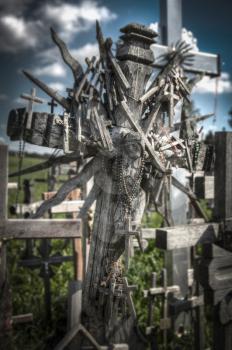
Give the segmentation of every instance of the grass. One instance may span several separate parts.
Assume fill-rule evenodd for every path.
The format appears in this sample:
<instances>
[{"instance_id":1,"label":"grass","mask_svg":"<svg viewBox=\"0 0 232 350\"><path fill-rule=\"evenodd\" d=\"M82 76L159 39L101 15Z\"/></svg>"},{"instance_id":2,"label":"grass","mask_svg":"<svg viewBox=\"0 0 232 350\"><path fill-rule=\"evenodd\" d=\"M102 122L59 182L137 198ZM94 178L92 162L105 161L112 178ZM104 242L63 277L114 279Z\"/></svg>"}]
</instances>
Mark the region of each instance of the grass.
<instances>
[{"instance_id":1,"label":"grass","mask_svg":"<svg viewBox=\"0 0 232 350\"><path fill-rule=\"evenodd\" d=\"M67 316L67 294L69 281L73 279L73 262L68 262L64 263L60 266L52 267L52 271L54 275L51 279L52 315L52 320L48 322L46 319L44 300L44 285L43 280L40 275L41 271L39 268L35 269L20 267L19 263L25 254L26 242L19 240L8 241L7 251L8 257L8 265L12 294L13 314L16 315L29 313L33 313L34 321L30 323L14 326L12 335L9 339L7 350L47 350L53 348L66 332ZM30 178L32 197L32 202L41 200L41 194L47 190L47 181L49 174L49 170L42 170L31 174L22 176L20 180L19 190L8 190L8 208L16 205L16 200L18 196L18 203L22 203L24 198L23 189L23 181ZM53 239L52 245L51 255L59 253L63 255L72 255L72 246L70 240L64 244L64 240L59 240ZM22 168L31 167L44 161L47 159L24 156ZM10 153L9 160L9 174L18 170L18 156ZM33 255L39 256L39 249L41 240L33 240ZM65 177L57 176L56 190L61 184L58 182ZM11 177L8 182L18 182L17 177ZM8 217L16 217L9 210ZM36 179L40 179L39 183Z\"/></svg>"}]
</instances>

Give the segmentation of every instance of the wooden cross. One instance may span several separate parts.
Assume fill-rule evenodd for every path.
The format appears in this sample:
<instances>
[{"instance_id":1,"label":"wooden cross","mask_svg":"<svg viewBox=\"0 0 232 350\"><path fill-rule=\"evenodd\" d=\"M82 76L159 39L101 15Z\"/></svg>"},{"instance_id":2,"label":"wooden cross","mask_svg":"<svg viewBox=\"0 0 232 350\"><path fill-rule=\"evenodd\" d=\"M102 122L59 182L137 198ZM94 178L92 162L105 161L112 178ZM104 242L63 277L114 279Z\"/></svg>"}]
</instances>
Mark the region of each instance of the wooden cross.
<instances>
[{"instance_id":1,"label":"wooden cross","mask_svg":"<svg viewBox=\"0 0 232 350\"><path fill-rule=\"evenodd\" d=\"M167 273L166 269L163 269L162 274L163 287L157 287L156 282L156 274L154 273L153 272L152 285L150 289L144 291L144 295L145 297L149 297L149 309L148 326L146 330L147 335L148 334L152 334L151 333L153 329L152 325L153 315L153 308L154 298L158 296L162 296L163 300L163 317L160 321L160 328L163 332L163 340L165 348L166 350L167 342L167 331L171 326L171 320L168 316L168 295L170 294L174 294L178 295L180 292L180 287L176 285L170 286L168 286L167 279Z\"/></svg>"},{"instance_id":2,"label":"wooden cross","mask_svg":"<svg viewBox=\"0 0 232 350\"><path fill-rule=\"evenodd\" d=\"M1 161L0 174L0 199L1 197L0 206L0 289L3 286L6 279L6 248L5 241L12 239L36 239L51 238L49 239L57 238L61 239L72 238L78 238L82 237L81 220L75 219L7 219L7 193L8 171L8 148L5 144L0 144L0 157ZM53 263L57 262L57 257L53 257L51 262ZM2 326L0 318L0 328Z\"/></svg>"},{"instance_id":3,"label":"wooden cross","mask_svg":"<svg viewBox=\"0 0 232 350\"><path fill-rule=\"evenodd\" d=\"M141 250L143 250L143 245L139 231L133 229L132 224L131 217L129 217L125 219L125 226L123 230L119 230L115 233L118 234L125 236L125 266L126 272L129 268L130 259L133 255L133 236L135 236L136 237L138 241L138 245Z\"/></svg>"},{"instance_id":4,"label":"wooden cross","mask_svg":"<svg viewBox=\"0 0 232 350\"><path fill-rule=\"evenodd\" d=\"M182 29L182 0L160 0L160 19L161 45L155 44L153 48L155 59L154 67L161 68L167 63L163 57L166 57L170 47L175 44L181 39ZM183 64L184 69L188 72L195 73L202 73L210 76L215 77L220 75L220 59L219 55L212 54L203 52L194 52L190 51L190 53L193 53L194 61L190 67Z\"/></svg>"},{"instance_id":5,"label":"wooden cross","mask_svg":"<svg viewBox=\"0 0 232 350\"><path fill-rule=\"evenodd\" d=\"M0 157L1 161L0 176L0 195L1 199L0 204L0 240L19 239L26 239L30 238L34 239L43 238L76 238L81 237L81 220L67 219L57 219L53 220L45 219L7 219L7 191L8 169L8 149L6 145L0 144Z\"/></svg>"},{"instance_id":6,"label":"wooden cross","mask_svg":"<svg viewBox=\"0 0 232 350\"><path fill-rule=\"evenodd\" d=\"M33 108L33 103L38 103L42 104L43 102L43 100L37 97L36 94L36 89L34 88L32 88L31 93L31 95L23 94L20 95L21 98L29 101L28 104L27 110L28 114L26 126L26 129L31 129L32 118Z\"/></svg>"},{"instance_id":7,"label":"wooden cross","mask_svg":"<svg viewBox=\"0 0 232 350\"><path fill-rule=\"evenodd\" d=\"M54 99L53 97L49 103L48 101L48 105L51 107L51 111L50 111L52 115L54 112L54 108L58 106L58 104L56 104Z\"/></svg>"}]
</instances>

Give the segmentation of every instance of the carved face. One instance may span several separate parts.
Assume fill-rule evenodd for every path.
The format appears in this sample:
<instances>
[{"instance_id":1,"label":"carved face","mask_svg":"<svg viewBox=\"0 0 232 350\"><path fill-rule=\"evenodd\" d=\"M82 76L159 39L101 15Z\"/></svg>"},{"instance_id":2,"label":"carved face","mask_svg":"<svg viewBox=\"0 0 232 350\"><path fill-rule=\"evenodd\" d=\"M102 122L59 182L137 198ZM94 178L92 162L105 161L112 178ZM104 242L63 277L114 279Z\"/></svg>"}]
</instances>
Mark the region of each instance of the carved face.
<instances>
[{"instance_id":1,"label":"carved face","mask_svg":"<svg viewBox=\"0 0 232 350\"><path fill-rule=\"evenodd\" d=\"M141 157L142 152L142 148L140 143L138 142L128 142L126 143L125 144L125 151L129 157L133 160L135 160Z\"/></svg>"}]
</instances>

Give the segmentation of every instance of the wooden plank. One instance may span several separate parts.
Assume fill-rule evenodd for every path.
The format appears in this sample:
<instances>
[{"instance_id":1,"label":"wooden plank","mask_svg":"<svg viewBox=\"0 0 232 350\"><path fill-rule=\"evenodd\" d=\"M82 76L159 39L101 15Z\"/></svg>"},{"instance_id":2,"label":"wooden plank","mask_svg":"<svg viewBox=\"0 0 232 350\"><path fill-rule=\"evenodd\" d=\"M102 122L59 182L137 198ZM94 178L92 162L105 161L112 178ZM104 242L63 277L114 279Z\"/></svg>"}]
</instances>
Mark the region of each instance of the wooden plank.
<instances>
[{"instance_id":1,"label":"wooden plank","mask_svg":"<svg viewBox=\"0 0 232 350\"><path fill-rule=\"evenodd\" d=\"M5 334L10 331L11 327L12 308L10 288L9 280L7 270L7 251L6 242L0 240L0 296L1 294L0 301L0 341L2 348L7 347L5 340ZM0 223L7 219L7 194L8 172L8 149L7 145L0 143L0 159L1 163L0 170Z\"/></svg>"},{"instance_id":2,"label":"wooden plank","mask_svg":"<svg viewBox=\"0 0 232 350\"><path fill-rule=\"evenodd\" d=\"M201 177L199 176L195 176L195 193L198 199L214 199L214 176L205 176Z\"/></svg>"},{"instance_id":3,"label":"wooden plank","mask_svg":"<svg viewBox=\"0 0 232 350\"><path fill-rule=\"evenodd\" d=\"M18 184L15 182L9 182L7 185L8 190L15 189L19 188L18 187Z\"/></svg>"},{"instance_id":4,"label":"wooden plank","mask_svg":"<svg viewBox=\"0 0 232 350\"><path fill-rule=\"evenodd\" d=\"M156 237L156 230L158 229L152 228L143 228L142 231L142 238L145 239L155 239Z\"/></svg>"},{"instance_id":5,"label":"wooden plank","mask_svg":"<svg viewBox=\"0 0 232 350\"><path fill-rule=\"evenodd\" d=\"M7 221L2 221L0 224L0 239L8 240L9 239L24 239L53 238L78 238L82 236L82 229L81 220L65 219L58 219L54 220L48 219L26 219L28 220L20 219L12 219Z\"/></svg>"},{"instance_id":6,"label":"wooden plank","mask_svg":"<svg viewBox=\"0 0 232 350\"><path fill-rule=\"evenodd\" d=\"M15 316L12 316L12 321L14 325L17 324L22 324L30 322L34 321L33 320L33 315L32 313L28 313L28 314L19 315Z\"/></svg>"},{"instance_id":7,"label":"wooden plank","mask_svg":"<svg viewBox=\"0 0 232 350\"><path fill-rule=\"evenodd\" d=\"M58 213L71 213L79 211L80 209L83 205L84 201L82 200L77 200L73 201L65 201L60 204L56 206L52 207L51 211L53 214Z\"/></svg>"},{"instance_id":8,"label":"wooden plank","mask_svg":"<svg viewBox=\"0 0 232 350\"><path fill-rule=\"evenodd\" d=\"M219 224L202 224L198 225L188 225L178 226L162 229L156 229L156 246L161 249L167 250L171 250L194 246L199 243L203 244L204 243L213 243L218 238L219 232Z\"/></svg>"},{"instance_id":9,"label":"wooden plank","mask_svg":"<svg viewBox=\"0 0 232 350\"><path fill-rule=\"evenodd\" d=\"M0 173L0 220L3 220L7 218L7 193L8 175L8 168L7 170L8 164L8 149L7 145L1 144L0 145L0 158L1 162Z\"/></svg>"},{"instance_id":10,"label":"wooden plank","mask_svg":"<svg viewBox=\"0 0 232 350\"><path fill-rule=\"evenodd\" d=\"M81 191L78 187L78 189L76 189L72 191L67 195L66 200L76 200L81 198ZM43 200L47 200L53 197L57 194L57 191L51 191L49 192L45 192L42 194L42 198Z\"/></svg>"},{"instance_id":11,"label":"wooden plank","mask_svg":"<svg viewBox=\"0 0 232 350\"><path fill-rule=\"evenodd\" d=\"M219 76L220 72L220 59L219 55L212 54L201 52L190 51L189 53L193 54L194 56L194 64L190 66L183 64L183 68L188 72L189 71L193 73L203 73L212 77L215 76ZM167 59L164 59L168 57L169 47L163 45L155 44L152 47L155 58L154 62L154 67L159 68L163 68L167 63Z\"/></svg>"},{"instance_id":12,"label":"wooden plank","mask_svg":"<svg viewBox=\"0 0 232 350\"><path fill-rule=\"evenodd\" d=\"M215 135L215 140L216 144L215 147L216 151L215 170L215 215L217 219L224 219L232 217L232 180L231 176L232 172L232 132L217 132Z\"/></svg>"}]
</instances>

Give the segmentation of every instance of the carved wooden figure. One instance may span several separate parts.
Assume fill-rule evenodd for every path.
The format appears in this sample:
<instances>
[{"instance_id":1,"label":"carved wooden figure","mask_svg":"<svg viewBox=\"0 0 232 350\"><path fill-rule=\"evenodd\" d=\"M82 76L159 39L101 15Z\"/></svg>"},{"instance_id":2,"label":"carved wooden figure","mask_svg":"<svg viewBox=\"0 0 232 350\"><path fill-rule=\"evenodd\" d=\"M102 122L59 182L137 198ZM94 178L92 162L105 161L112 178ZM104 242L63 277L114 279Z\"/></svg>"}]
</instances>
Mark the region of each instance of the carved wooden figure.
<instances>
[{"instance_id":1,"label":"carved wooden figure","mask_svg":"<svg viewBox=\"0 0 232 350\"><path fill-rule=\"evenodd\" d=\"M121 343L127 342L131 345L135 342L138 350L139 343L133 334L136 324L130 288L125 282L122 259L125 248L130 246L130 235L134 234L139 237L141 219L146 205L147 193L153 191L156 186L156 179L164 177L166 195L171 183L187 194L198 211L204 215L194 195L173 177L170 169L172 162L180 158L187 164L184 141L164 134L163 131L166 125L173 129L173 112L178 99L188 99L189 90L184 82L183 70L179 67L190 58L189 50L190 46L179 42L175 50L168 53L168 64L164 66L156 78L152 80L154 56L150 47L157 35L153 30L138 24L130 24L121 29L122 34L116 46L116 57L112 52L112 42L110 38L105 39L97 22L97 37L100 55L99 59L86 59L87 68L85 73L77 60L72 57L63 41L51 30L53 40L59 48L64 61L72 70L74 78L74 85L65 99L28 72L23 73L65 109L64 115L60 115L35 112L29 115L23 111L12 111L9 118L8 133L13 139L22 138L28 142L40 145L64 149L66 156L58 161L67 162L76 159L90 158L78 173L61 187L55 196L44 202L33 217L38 218L53 206L63 201L72 190L83 185L94 176L94 186L87 197L80 214L82 218L96 199L96 205L88 267L84 283L83 296L83 316L82 321L90 333L102 344L114 342ZM30 134L23 126L27 126L29 118L31 126ZM166 207L167 222L171 222L167 205ZM158 111L166 112L166 119ZM33 169L37 170L45 164ZM23 174L29 170L21 170Z\"/></svg>"}]
</instances>

